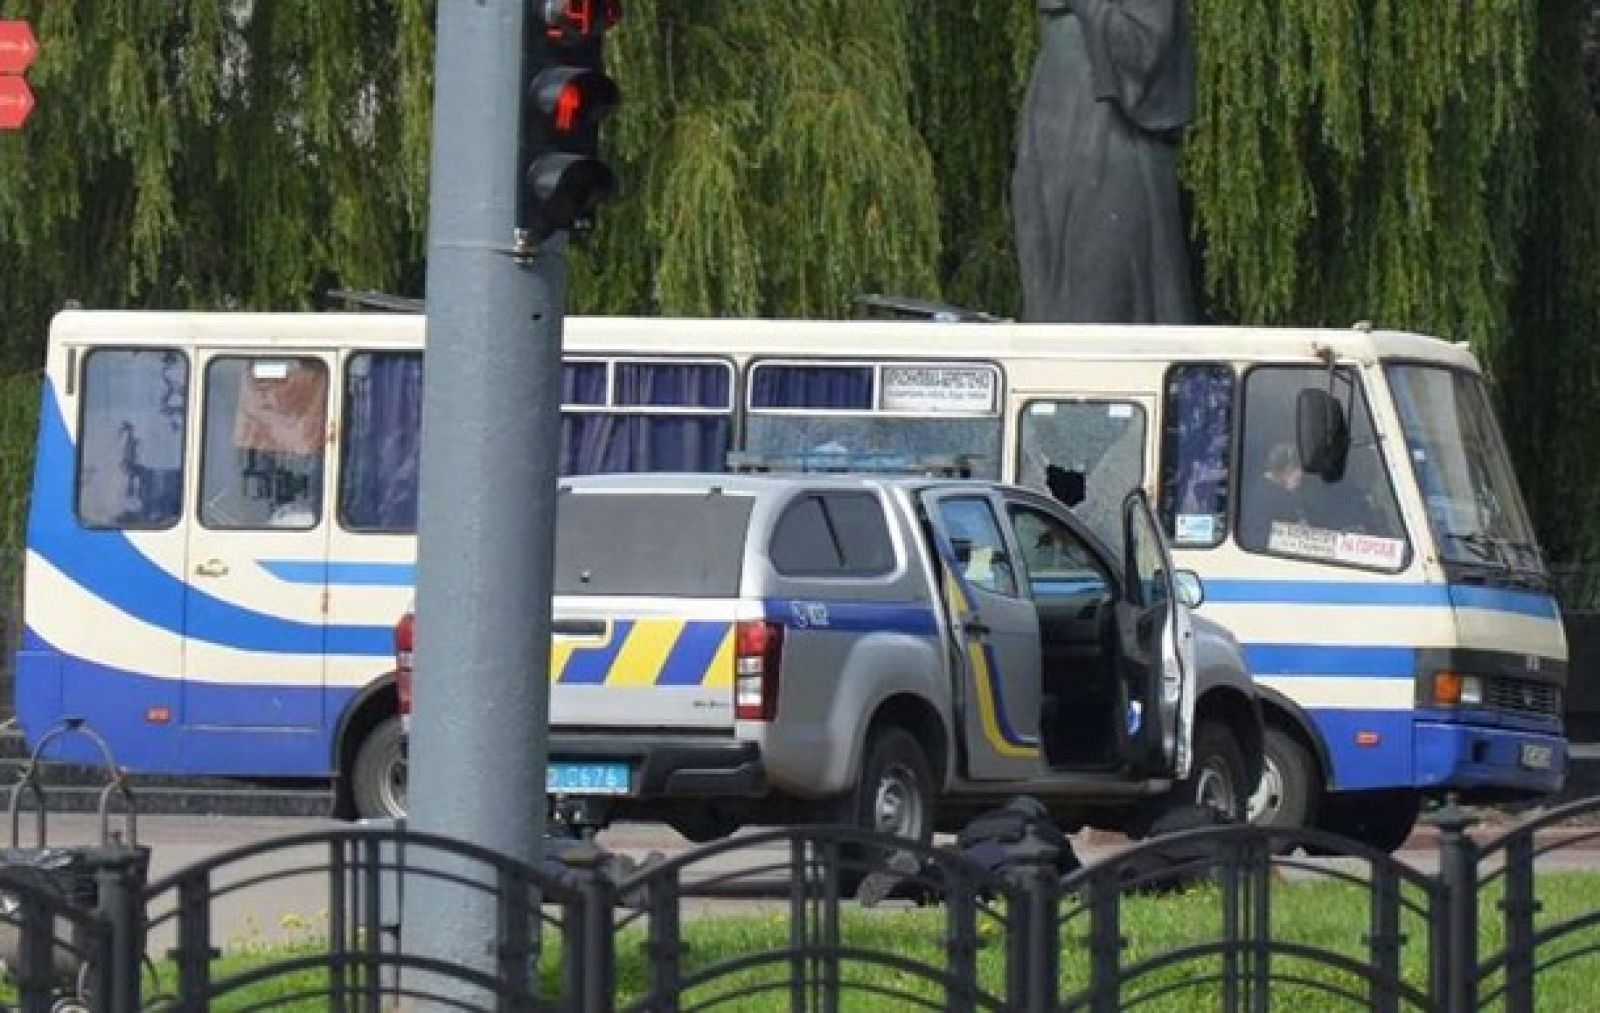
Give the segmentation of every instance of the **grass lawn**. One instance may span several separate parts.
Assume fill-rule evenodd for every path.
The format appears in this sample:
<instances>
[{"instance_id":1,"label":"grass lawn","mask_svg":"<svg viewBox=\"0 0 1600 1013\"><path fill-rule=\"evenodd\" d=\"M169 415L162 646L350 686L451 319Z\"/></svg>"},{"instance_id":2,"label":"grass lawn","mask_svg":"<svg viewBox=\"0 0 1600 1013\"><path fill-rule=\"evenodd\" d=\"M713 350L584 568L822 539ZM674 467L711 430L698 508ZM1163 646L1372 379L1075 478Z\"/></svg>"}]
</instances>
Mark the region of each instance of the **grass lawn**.
<instances>
[{"instance_id":1,"label":"grass lawn","mask_svg":"<svg viewBox=\"0 0 1600 1013\"><path fill-rule=\"evenodd\" d=\"M1335 882L1275 883L1271 895L1272 938L1338 953L1363 963L1370 913L1364 890ZM1173 896L1128 898L1123 904L1124 966L1218 937L1223 920L1219 892L1211 887ZM688 950L683 962L686 977L738 957L781 950L789 942L786 913L687 917L682 931ZM842 944L941 968L942 909L850 911L842 924ZM1222 1008L1221 958L1207 955L1149 973L1124 988L1121 1008L1192 1013ZM1360 980L1325 963L1274 954L1270 1009L1302 1012L1369 1008ZM782 961L721 977L683 994L685 1009L707 1004L718 1010L769 1010L788 1006L789 963ZM847 1010L916 1009L916 1002L869 993L865 988L886 989L940 1003L941 988L904 970L858 961L842 961L839 978L848 986L840 1007ZM250 986L214 1003L212 1009L279 1008L301 1010L326 1010L326 977L322 971L299 971ZM1600 957L1562 962L1538 975L1539 1011L1600 1010ZM1600 912L1600 874L1566 873L1540 876L1541 928L1587 912ZM629 928L617 938L619 1006L645 996L648 985L642 933ZM1090 962L1085 947L1086 917L1075 918L1063 925L1060 980L1063 999L1087 987ZM315 955L321 948L310 938L300 946L231 951L214 965L213 981L293 957ZM1427 926L1418 914L1402 915L1404 981L1421 991L1428 987ZM997 925L980 917L979 986L990 995L1003 996L1006 955ZM1600 927L1585 929L1541 949L1539 964L1600 944ZM1494 893L1481 906L1480 954L1496 954L1503 940ZM717 998L765 985L766 991L720 1003ZM1337 997L1311 983L1352 990L1358 998ZM555 984L555 954L546 954L546 982ZM173 984L173 969L166 965L159 977L168 990ZM1171 985L1174 992L1137 1001Z\"/></svg>"}]
</instances>

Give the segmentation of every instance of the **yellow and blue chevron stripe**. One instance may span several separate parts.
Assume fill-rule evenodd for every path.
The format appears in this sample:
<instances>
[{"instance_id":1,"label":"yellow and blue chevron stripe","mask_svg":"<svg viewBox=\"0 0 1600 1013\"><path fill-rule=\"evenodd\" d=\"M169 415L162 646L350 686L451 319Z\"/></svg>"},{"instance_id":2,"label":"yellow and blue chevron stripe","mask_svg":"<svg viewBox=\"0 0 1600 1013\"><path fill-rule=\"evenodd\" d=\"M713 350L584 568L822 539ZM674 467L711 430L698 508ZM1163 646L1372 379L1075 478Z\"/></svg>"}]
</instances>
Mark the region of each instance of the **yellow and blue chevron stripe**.
<instances>
[{"instance_id":1,"label":"yellow and blue chevron stripe","mask_svg":"<svg viewBox=\"0 0 1600 1013\"><path fill-rule=\"evenodd\" d=\"M670 618L638 618L608 622L604 634L595 638L554 638L550 665L552 681L562 685L586 685L625 688L668 687L729 688L733 687L733 622Z\"/></svg>"},{"instance_id":2,"label":"yellow and blue chevron stripe","mask_svg":"<svg viewBox=\"0 0 1600 1013\"><path fill-rule=\"evenodd\" d=\"M998 754L1007 758L1026 759L1038 758L1040 752L1037 739L1024 736L1014 730L1006 708L998 664L991 647L980 638L962 635L962 642L975 690L984 737ZM950 608L952 622L960 626L974 613L964 581L953 563L941 551L946 598Z\"/></svg>"}]
</instances>

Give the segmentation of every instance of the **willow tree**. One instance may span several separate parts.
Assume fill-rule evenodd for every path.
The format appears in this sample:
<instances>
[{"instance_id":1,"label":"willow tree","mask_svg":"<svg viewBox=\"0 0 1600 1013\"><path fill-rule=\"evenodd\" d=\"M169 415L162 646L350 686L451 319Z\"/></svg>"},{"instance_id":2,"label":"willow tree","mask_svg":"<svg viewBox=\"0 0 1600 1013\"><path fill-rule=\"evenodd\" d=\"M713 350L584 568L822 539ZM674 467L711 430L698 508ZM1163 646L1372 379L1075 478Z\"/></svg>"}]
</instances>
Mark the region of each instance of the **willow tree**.
<instances>
[{"instance_id":1,"label":"willow tree","mask_svg":"<svg viewBox=\"0 0 1600 1013\"><path fill-rule=\"evenodd\" d=\"M251 4L230 0L12 0L6 14L34 22L42 51L29 76L40 102L25 131L0 139L0 255L7 266L0 311L11 361L34 362L47 314L69 297L94 306L301 307L328 281L392 288L420 257L425 210L431 14L426 0L281 0Z\"/></svg>"},{"instance_id":2,"label":"willow tree","mask_svg":"<svg viewBox=\"0 0 1600 1013\"><path fill-rule=\"evenodd\" d=\"M838 316L850 312L852 297L875 288L937 296L940 249L939 193L933 162L911 115L914 82L911 40L921 27L904 0L812 0L806 3L751 3L740 0L699 0L692 4L644 0L630 4L612 50L611 65L626 100L608 134L610 150L628 184L626 196L602 213L600 230L581 250L573 290L578 307L602 311L724 315Z\"/></svg>"}]
</instances>

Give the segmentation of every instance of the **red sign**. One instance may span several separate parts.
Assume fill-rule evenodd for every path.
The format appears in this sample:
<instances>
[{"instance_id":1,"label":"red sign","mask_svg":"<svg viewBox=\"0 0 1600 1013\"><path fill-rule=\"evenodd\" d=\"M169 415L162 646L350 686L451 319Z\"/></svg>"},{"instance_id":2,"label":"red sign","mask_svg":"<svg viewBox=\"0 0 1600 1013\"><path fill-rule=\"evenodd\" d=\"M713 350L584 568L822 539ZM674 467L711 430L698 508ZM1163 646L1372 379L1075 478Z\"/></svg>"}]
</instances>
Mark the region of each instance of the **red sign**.
<instances>
[{"instance_id":1,"label":"red sign","mask_svg":"<svg viewBox=\"0 0 1600 1013\"><path fill-rule=\"evenodd\" d=\"M39 49L36 38L28 22L17 20L0 21L0 75L22 75L34 61Z\"/></svg>"},{"instance_id":2,"label":"red sign","mask_svg":"<svg viewBox=\"0 0 1600 1013\"><path fill-rule=\"evenodd\" d=\"M0 130L13 130L21 127L28 117L34 107L34 97L25 80L21 77L9 76L0 76Z\"/></svg>"}]
</instances>

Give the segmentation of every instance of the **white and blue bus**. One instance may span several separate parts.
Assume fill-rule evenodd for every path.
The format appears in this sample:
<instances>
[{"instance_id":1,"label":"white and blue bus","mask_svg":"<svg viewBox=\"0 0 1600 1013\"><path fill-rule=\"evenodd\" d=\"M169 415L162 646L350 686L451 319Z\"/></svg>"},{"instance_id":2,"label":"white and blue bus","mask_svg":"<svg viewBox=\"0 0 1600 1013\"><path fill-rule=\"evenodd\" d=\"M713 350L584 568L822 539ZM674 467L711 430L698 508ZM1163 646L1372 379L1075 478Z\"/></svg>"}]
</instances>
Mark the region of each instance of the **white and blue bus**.
<instances>
[{"instance_id":1,"label":"white and blue bus","mask_svg":"<svg viewBox=\"0 0 1600 1013\"><path fill-rule=\"evenodd\" d=\"M1139 485L1157 502L1180 564L1204 576L1207 613L1242 641L1266 704L1268 763L1253 806L1257 819L1322 825L1392 848L1406 836L1424 796L1454 790L1467 800L1538 796L1560 786L1567 759L1560 714L1567 653L1557 609L1476 360L1464 346L1420 336L1362 330L1112 327L927 322L570 318L566 325L561 444L564 473L724 469L730 454L975 455L986 475L1049 489L1093 524ZM366 814L392 808L401 760L392 657L394 624L412 596L424 323L417 315L64 311L50 333L25 575L25 640L17 664L17 712L30 738L68 714L87 719L134 772L272 778L341 778L347 802Z\"/></svg>"}]
</instances>

